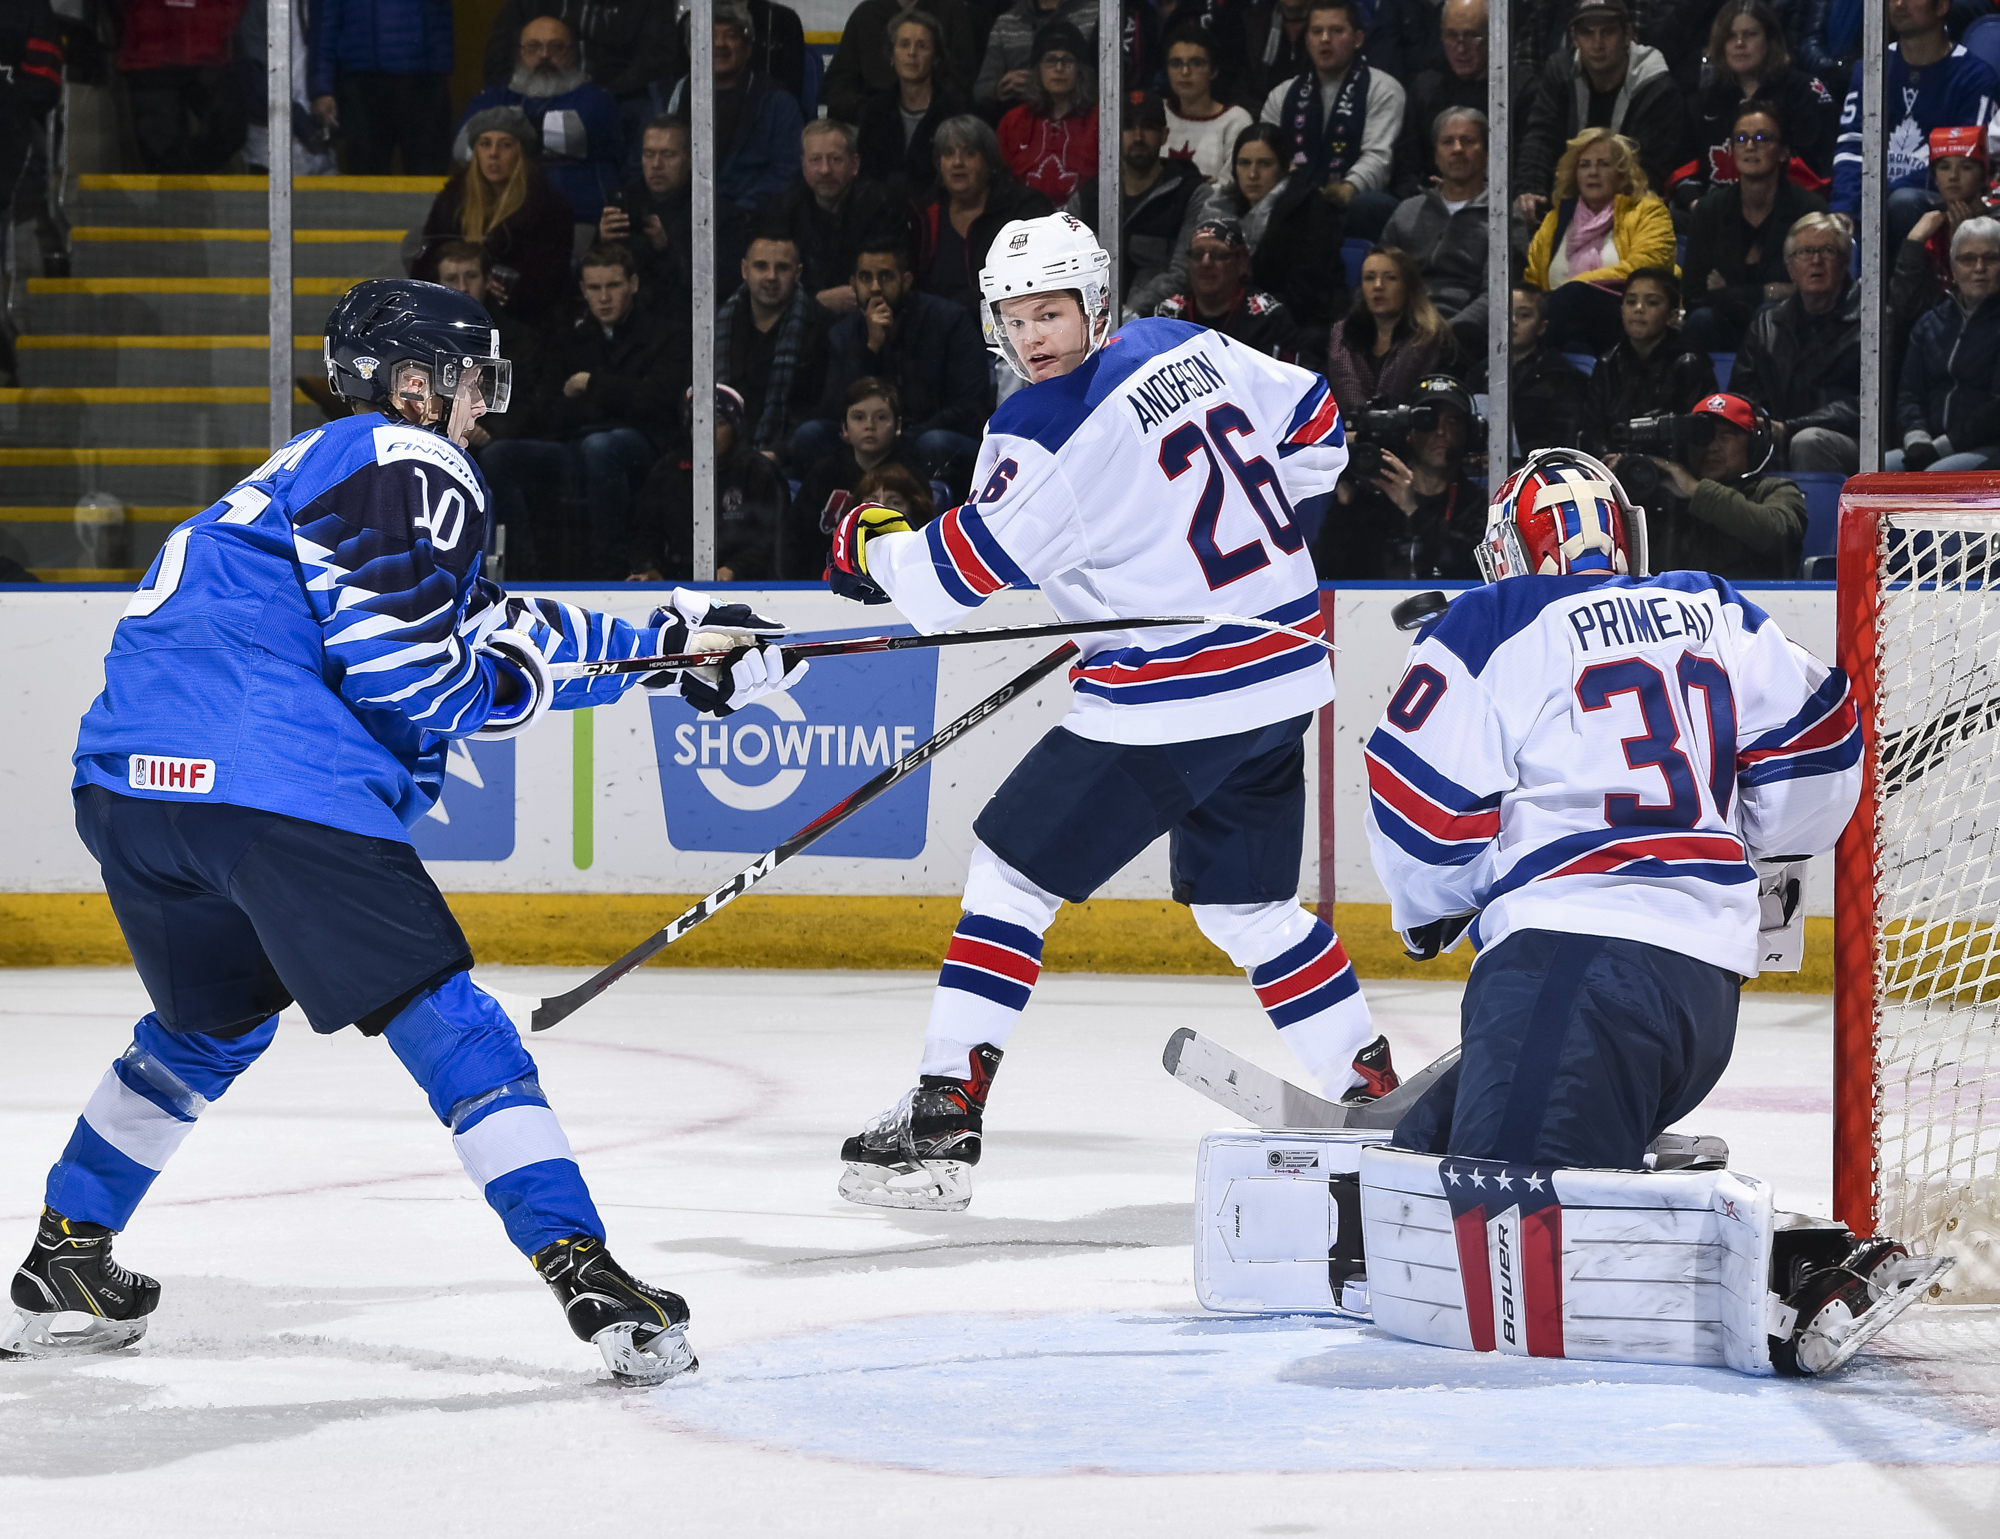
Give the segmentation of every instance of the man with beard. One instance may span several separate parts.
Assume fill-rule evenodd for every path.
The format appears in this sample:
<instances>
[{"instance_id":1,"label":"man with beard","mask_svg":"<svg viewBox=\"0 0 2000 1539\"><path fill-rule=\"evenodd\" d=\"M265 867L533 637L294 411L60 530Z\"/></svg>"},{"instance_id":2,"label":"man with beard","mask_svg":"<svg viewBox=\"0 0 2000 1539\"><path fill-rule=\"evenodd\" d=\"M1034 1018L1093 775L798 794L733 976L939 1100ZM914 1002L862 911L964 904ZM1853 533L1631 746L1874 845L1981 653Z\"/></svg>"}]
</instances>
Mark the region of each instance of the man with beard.
<instances>
[{"instance_id":1,"label":"man with beard","mask_svg":"<svg viewBox=\"0 0 2000 1539\"><path fill-rule=\"evenodd\" d=\"M751 449L775 461L798 423L810 416L819 403L826 365L826 336L830 319L801 285L798 248L787 230L778 225L754 231L741 264L742 284L717 313L716 380L735 389L743 403L745 421L738 438Z\"/></svg>"},{"instance_id":2,"label":"man with beard","mask_svg":"<svg viewBox=\"0 0 2000 1539\"><path fill-rule=\"evenodd\" d=\"M452 154L461 165L470 155L464 124L477 113L496 106L516 107L539 129L543 145L541 162L551 185L569 201L576 223L597 224L606 199L616 190L624 151L618 106L609 92L592 82L577 60L573 36L568 25L550 16L539 16L521 29L515 70L506 87L491 87L477 94L468 104Z\"/></svg>"},{"instance_id":3,"label":"man with beard","mask_svg":"<svg viewBox=\"0 0 2000 1539\"><path fill-rule=\"evenodd\" d=\"M1165 298L1153 311L1153 315L1208 327L1280 361L1296 361L1299 328L1285 304L1274 295L1248 288L1244 281L1249 262L1249 247L1240 225L1234 220L1212 219L1198 225L1189 244L1188 290Z\"/></svg>"},{"instance_id":4,"label":"man with beard","mask_svg":"<svg viewBox=\"0 0 2000 1539\"><path fill-rule=\"evenodd\" d=\"M1121 118L1121 274L1125 285L1122 303L1125 313L1146 314L1163 299L1185 288L1188 278L1186 255L1201 208L1205 180L1191 159L1163 159L1160 152L1168 130L1162 100L1148 92L1140 101L1125 104ZM1067 211L1095 230L1098 210L1098 178L1083 178L1067 205Z\"/></svg>"},{"instance_id":5,"label":"man with beard","mask_svg":"<svg viewBox=\"0 0 2000 1539\"><path fill-rule=\"evenodd\" d=\"M894 226L902 214L881 181L861 178L856 129L832 119L814 119L801 132L801 177L764 214L759 223L780 225L789 230L799 249L802 284L820 306L835 316L852 312L856 304L849 280L862 243L871 235Z\"/></svg>"}]
</instances>

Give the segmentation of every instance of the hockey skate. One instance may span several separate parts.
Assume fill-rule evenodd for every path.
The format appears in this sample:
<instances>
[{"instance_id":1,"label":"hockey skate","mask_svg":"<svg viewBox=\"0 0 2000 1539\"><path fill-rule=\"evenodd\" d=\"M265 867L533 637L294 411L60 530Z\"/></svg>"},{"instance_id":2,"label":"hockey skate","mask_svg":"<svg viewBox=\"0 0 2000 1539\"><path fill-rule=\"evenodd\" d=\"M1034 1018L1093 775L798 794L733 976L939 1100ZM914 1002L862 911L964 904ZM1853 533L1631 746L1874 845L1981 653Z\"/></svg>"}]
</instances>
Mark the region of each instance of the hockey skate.
<instances>
[{"instance_id":1,"label":"hockey skate","mask_svg":"<svg viewBox=\"0 0 2000 1539\"><path fill-rule=\"evenodd\" d=\"M971 1196L970 1168L980 1160L983 1110L1002 1052L983 1043L970 1052L968 1080L923 1074L917 1087L843 1144L842 1157L847 1163L837 1189L844 1199L867 1206L956 1212L968 1207Z\"/></svg>"},{"instance_id":2,"label":"hockey skate","mask_svg":"<svg viewBox=\"0 0 2000 1539\"><path fill-rule=\"evenodd\" d=\"M31 1359L112 1352L130 1345L143 1337L160 1293L156 1280L127 1270L111 1259L112 1231L100 1225L71 1220L45 1206L33 1247L13 1278L10 1295L15 1310L0 1326L0 1359ZM66 1314L74 1324L66 1330L58 1327Z\"/></svg>"},{"instance_id":3,"label":"hockey skate","mask_svg":"<svg viewBox=\"0 0 2000 1539\"><path fill-rule=\"evenodd\" d=\"M1898 1241L1871 1238L1855 1244L1840 1265L1814 1270L1785 1300L1787 1335L1770 1338L1771 1363L1780 1375L1815 1376L1837 1371L1864 1345L1920 1298L1926 1288L1954 1264L1950 1257L1911 1257Z\"/></svg>"},{"instance_id":4,"label":"hockey skate","mask_svg":"<svg viewBox=\"0 0 2000 1539\"><path fill-rule=\"evenodd\" d=\"M1392 1065L1390 1046L1385 1036L1379 1035L1356 1053L1352 1068L1363 1077L1363 1084L1352 1089L1342 1096L1340 1104L1347 1106L1368 1105L1398 1088L1401 1082Z\"/></svg>"},{"instance_id":5,"label":"hockey skate","mask_svg":"<svg viewBox=\"0 0 2000 1539\"><path fill-rule=\"evenodd\" d=\"M684 1334L691 1313L681 1296L636 1280L611 1258L600 1240L579 1236L547 1245L530 1259L536 1270L555 1294L576 1337L598 1346L615 1379L623 1385L653 1386L700 1366Z\"/></svg>"}]
</instances>

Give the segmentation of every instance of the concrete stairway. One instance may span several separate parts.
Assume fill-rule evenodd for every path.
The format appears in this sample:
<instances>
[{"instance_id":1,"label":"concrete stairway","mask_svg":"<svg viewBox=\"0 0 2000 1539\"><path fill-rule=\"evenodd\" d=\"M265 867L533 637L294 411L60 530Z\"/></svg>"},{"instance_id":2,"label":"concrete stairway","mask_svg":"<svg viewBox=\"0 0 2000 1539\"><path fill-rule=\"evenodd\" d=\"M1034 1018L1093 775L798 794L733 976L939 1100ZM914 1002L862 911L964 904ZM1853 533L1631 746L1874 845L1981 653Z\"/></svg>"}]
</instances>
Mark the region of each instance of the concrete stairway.
<instances>
[{"instance_id":1,"label":"concrete stairway","mask_svg":"<svg viewBox=\"0 0 2000 1539\"><path fill-rule=\"evenodd\" d=\"M84 176L73 200L73 277L29 280L18 355L22 389L0 391L0 549L48 580L136 581L174 525L209 504L267 456L267 239L264 179L250 177ZM303 178L294 183L294 373L320 372L320 331L337 298L362 277L401 275L405 232L420 228L441 182L434 178ZM319 410L294 392L294 430L321 422Z\"/></svg>"}]
</instances>

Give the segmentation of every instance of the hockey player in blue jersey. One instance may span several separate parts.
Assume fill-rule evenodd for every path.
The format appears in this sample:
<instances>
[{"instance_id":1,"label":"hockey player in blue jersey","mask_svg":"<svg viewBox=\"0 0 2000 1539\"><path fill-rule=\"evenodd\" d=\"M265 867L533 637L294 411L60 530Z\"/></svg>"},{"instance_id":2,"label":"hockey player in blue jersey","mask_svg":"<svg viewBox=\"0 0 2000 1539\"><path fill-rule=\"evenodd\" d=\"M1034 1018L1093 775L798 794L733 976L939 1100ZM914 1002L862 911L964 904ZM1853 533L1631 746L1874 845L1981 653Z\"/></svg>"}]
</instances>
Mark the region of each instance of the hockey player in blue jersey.
<instances>
[{"instance_id":1,"label":"hockey player in blue jersey","mask_svg":"<svg viewBox=\"0 0 2000 1539\"><path fill-rule=\"evenodd\" d=\"M1294 506L1332 491L1347 459L1338 411L1323 380L1191 324L1143 319L1110 336L1109 257L1071 215L1008 223L995 238L980 283L988 345L1027 382L990 420L973 479L978 495L914 533L894 509L863 504L835 532L828 577L835 591L870 602L894 601L920 630L936 631L963 619L999 588L1037 586L1064 620L1223 612L1279 623L1287 632L1227 623L1090 636L1072 673L1073 710L1011 773L979 817L962 913L941 970L914 1090L844 1145L841 1195L872 1206L963 1209L982 1146L984 1106L1000 1057L1038 976L1044 935L1064 900L1083 901L1163 834L1170 837L1173 896L1250 980L1275 1027L1331 1098L1370 1099L1398 1083L1338 936L1297 900L1304 818L1304 729L1333 694L1314 571Z\"/></svg>"},{"instance_id":2,"label":"hockey player in blue jersey","mask_svg":"<svg viewBox=\"0 0 2000 1539\"><path fill-rule=\"evenodd\" d=\"M354 415L297 437L209 509L172 532L120 622L75 752L77 819L154 1007L93 1094L49 1179L35 1244L13 1280L0 1357L113 1350L142 1336L160 1288L112 1260L111 1242L197 1119L272 1042L279 1010L296 1001L314 1030L381 1036L422 1088L472 1179L560 1302L570 1325L625 1382L655 1382L694 1366L683 1299L631 1277L606 1252L603 1225L513 1022L469 977L470 948L405 833L436 801L451 739L516 735L548 711L612 703L633 677L554 683L550 664L676 653L694 630L732 632L749 644L738 663L712 678L657 673L643 679L718 715L792 681L765 640L782 626L682 589L642 627L551 601L510 598L479 572L491 520L488 487L463 447L479 415L506 409L511 370L490 317L475 300L434 284L374 279L349 291L330 318L324 346L329 382ZM95 1317L80 1331L57 1330L63 1312Z\"/></svg>"}]
</instances>

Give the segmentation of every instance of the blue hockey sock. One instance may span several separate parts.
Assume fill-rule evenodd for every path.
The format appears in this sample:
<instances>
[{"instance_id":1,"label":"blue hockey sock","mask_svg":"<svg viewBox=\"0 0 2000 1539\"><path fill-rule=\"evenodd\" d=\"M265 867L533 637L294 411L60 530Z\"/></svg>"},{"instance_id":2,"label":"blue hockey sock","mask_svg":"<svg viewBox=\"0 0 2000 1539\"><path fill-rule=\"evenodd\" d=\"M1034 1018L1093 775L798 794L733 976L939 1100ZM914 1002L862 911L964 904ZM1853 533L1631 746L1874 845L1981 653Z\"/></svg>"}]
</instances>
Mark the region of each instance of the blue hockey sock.
<instances>
[{"instance_id":1,"label":"blue hockey sock","mask_svg":"<svg viewBox=\"0 0 2000 1539\"><path fill-rule=\"evenodd\" d=\"M136 1024L132 1045L107 1071L86 1106L59 1161L50 1170L45 1190L45 1204L71 1219L123 1230L151 1185L208 1104L217 1099L271 1043L278 1023L276 1015L246 1034L230 1040L167 1031L152 1013Z\"/></svg>"},{"instance_id":2,"label":"blue hockey sock","mask_svg":"<svg viewBox=\"0 0 2000 1539\"><path fill-rule=\"evenodd\" d=\"M602 1241L604 1229L564 1134L537 1081L535 1064L502 1007L461 972L408 1006L384 1029L384 1038L429 1098L434 1114L452 1130L454 1146L467 1173L500 1216L511 1241L527 1256L555 1241L583 1234Z\"/></svg>"}]
</instances>

